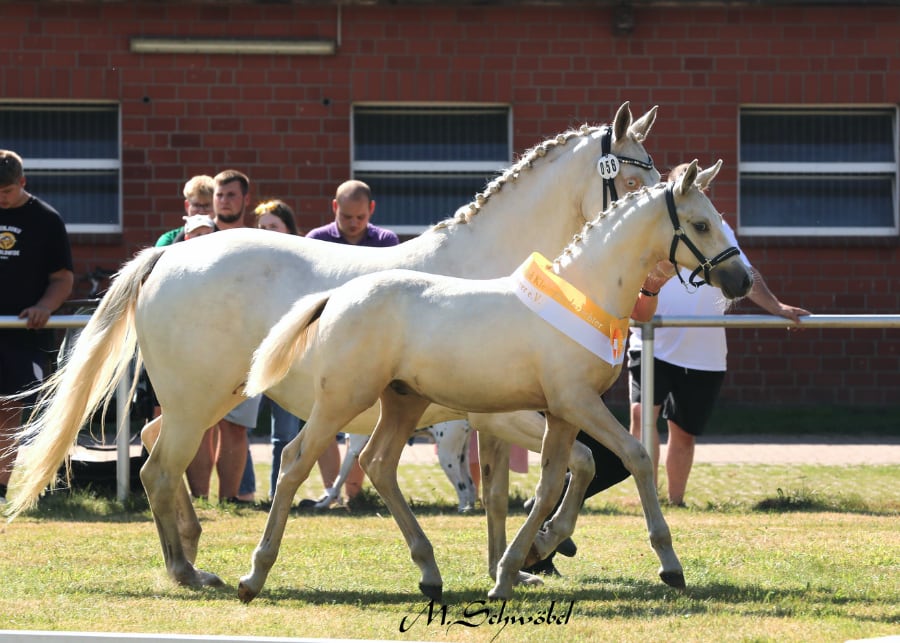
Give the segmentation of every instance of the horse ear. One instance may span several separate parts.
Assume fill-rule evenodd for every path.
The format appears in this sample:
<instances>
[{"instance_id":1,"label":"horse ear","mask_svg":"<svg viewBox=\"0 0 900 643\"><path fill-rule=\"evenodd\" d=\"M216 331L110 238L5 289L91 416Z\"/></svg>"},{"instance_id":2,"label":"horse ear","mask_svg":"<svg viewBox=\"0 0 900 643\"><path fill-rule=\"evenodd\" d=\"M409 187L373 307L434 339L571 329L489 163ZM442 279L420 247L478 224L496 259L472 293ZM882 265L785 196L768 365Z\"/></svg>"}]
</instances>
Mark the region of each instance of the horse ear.
<instances>
[{"instance_id":1,"label":"horse ear","mask_svg":"<svg viewBox=\"0 0 900 643\"><path fill-rule=\"evenodd\" d=\"M622 140L626 135L633 122L633 117L630 108L630 102L626 101L619 108L614 119L613 126L613 134L615 140Z\"/></svg>"},{"instance_id":2,"label":"horse ear","mask_svg":"<svg viewBox=\"0 0 900 643\"><path fill-rule=\"evenodd\" d=\"M634 122L629 129L637 141L643 143L650 131L656 119L658 107L655 105L645 114Z\"/></svg>"},{"instance_id":3,"label":"horse ear","mask_svg":"<svg viewBox=\"0 0 900 643\"><path fill-rule=\"evenodd\" d=\"M699 188L704 191L708 188L709 185L716 176L723 165L723 162L720 158L715 165L699 173L696 179Z\"/></svg>"},{"instance_id":4,"label":"horse ear","mask_svg":"<svg viewBox=\"0 0 900 643\"><path fill-rule=\"evenodd\" d=\"M681 195L685 195L692 186L693 186L698 174L698 160L694 159L686 170L682 174L675 187L675 192Z\"/></svg>"}]
</instances>

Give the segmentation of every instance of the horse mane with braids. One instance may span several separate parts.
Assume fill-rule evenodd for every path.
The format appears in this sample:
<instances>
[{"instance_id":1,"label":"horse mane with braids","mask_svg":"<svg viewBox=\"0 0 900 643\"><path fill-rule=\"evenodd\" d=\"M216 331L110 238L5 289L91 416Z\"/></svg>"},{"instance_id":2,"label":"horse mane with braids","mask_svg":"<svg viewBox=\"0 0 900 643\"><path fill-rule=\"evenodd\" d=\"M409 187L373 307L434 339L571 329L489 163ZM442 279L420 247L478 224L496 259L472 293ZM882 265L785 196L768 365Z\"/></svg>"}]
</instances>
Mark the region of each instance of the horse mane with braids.
<instances>
[{"instance_id":1,"label":"horse mane with braids","mask_svg":"<svg viewBox=\"0 0 900 643\"><path fill-rule=\"evenodd\" d=\"M435 224L432 229L436 230L450 227L455 224L467 224L477 215L490 197L500 191L506 183L517 180L521 171L532 168L533 164L537 159L542 158L553 148L564 145L574 138L580 138L599 130L602 126L590 126L585 124L576 129L571 129L556 136L540 143L523 154L519 161L509 167L499 176L489 182L484 191L477 194L472 202L459 208L453 216Z\"/></svg>"},{"instance_id":2,"label":"horse mane with braids","mask_svg":"<svg viewBox=\"0 0 900 643\"><path fill-rule=\"evenodd\" d=\"M606 209L591 220L585 222L581 230L573 236L572 240L567 245L553 261L556 265L565 256L571 256L574 250L583 240L585 234L601 220L607 218L613 210L617 209L619 205L627 202L636 200L641 197L646 195L658 186L665 185L664 183L660 183L655 186L644 186L637 190L632 192L627 192L617 200L612 202Z\"/></svg>"}]
</instances>

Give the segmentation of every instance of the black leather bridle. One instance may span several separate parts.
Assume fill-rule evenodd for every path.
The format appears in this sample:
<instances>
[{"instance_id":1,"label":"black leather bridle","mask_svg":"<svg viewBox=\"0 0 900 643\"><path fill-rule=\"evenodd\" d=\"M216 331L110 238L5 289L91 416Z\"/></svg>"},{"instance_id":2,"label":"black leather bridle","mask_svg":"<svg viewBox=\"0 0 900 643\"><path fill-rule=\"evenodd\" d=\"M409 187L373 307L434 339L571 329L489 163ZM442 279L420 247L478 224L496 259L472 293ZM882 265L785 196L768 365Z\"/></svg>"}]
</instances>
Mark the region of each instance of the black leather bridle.
<instances>
[{"instance_id":1,"label":"black leather bridle","mask_svg":"<svg viewBox=\"0 0 900 643\"><path fill-rule=\"evenodd\" d=\"M679 270L675 257L676 250L679 242L683 242L691 251L701 264L692 272L687 282L692 286L697 287L709 283L710 271L715 267L726 260L740 253L739 249L733 246L726 249L711 259L707 259L704 255L689 238L678 220L674 198L674 183L669 183L664 190L668 213L674 229L674 235L670 248L669 261L674 265L676 273L683 284L687 285ZM702 269L704 280L697 282L693 281Z\"/></svg>"},{"instance_id":2,"label":"black leather bridle","mask_svg":"<svg viewBox=\"0 0 900 643\"><path fill-rule=\"evenodd\" d=\"M655 169L652 158L648 153L648 159L646 162L641 160L618 155L612 156L611 150L612 130L610 126L606 125L601 128L601 149L602 157L607 157L611 156L621 164L626 164L635 166L649 171ZM610 178L603 178L604 191L603 200L603 210L605 211L608 205L607 196L608 192L612 202L618 200L618 195L615 187L614 176Z\"/></svg>"}]
</instances>

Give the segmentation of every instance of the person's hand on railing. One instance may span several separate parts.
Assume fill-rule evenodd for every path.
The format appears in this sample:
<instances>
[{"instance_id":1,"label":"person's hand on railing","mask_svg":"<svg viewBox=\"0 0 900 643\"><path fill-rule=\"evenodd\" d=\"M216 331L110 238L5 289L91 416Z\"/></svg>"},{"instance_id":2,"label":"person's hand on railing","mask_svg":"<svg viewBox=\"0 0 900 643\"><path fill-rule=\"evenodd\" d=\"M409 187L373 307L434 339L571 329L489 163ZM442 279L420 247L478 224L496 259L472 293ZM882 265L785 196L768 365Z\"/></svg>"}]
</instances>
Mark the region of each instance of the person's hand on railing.
<instances>
[{"instance_id":1,"label":"person's hand on railing","mask_svg":"<svg viewBox=\"0 0 900 643\"><path fill-rule=\"evenodd\" d=\"M23 310L17 317L26 320L26 328L31 329L39 329L44 327L49 319L52 311L45 307L38 305L34 305Z\"/></svg>"}]
</instances>

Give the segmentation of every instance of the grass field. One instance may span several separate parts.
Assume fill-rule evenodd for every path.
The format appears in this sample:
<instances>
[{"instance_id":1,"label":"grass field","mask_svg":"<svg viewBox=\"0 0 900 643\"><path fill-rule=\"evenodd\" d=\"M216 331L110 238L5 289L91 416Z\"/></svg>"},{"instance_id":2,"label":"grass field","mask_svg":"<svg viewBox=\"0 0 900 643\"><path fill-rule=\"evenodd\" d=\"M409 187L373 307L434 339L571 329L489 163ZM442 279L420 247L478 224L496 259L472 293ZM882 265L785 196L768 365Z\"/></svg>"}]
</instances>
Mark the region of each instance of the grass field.
<instances>
[{"instance_id":1,"label":"grass field","mask_svg":"<svg viewBox=\"0 0 900 643\"><path fill-rule=\"evenodd\" d=\"M689 587L681 594L657 580L658 561L649 546L633 483L628 481L588 502L575 534L580 549L575 559L557 559L563 577L549 578L543 588L517 588L514 599L505 604L484 602L492 583L486 573L484 515L457 516L453 491L436 466L402 465L400 481L433 544L444 579L446 612L429 604L417 591L418 573L393 522L370 492L353 512L342 508L290 518L281 554L260 597L247 606L236 600L236 580L249 570L250 556L263 529L264 511L199 506L204 531L197 565L221 575L228 588L195 590L174 586L165 574L155 528L140 495L128 507L84 493L58 493L44 499L37 510L3 527L0 569L6 587L0 598L0 629L103 631L440 641L712 641L833 641L900 634L900 466L859 467L697 466L691 478L688 508L664 507ZM534 466L528 475L512 474L510 535L525 516L519 507L537 480ZM260 464L257 478L265 481L269 468ZM529 617L551 623L522 624Z\"/></svg>"}]
</instances>

